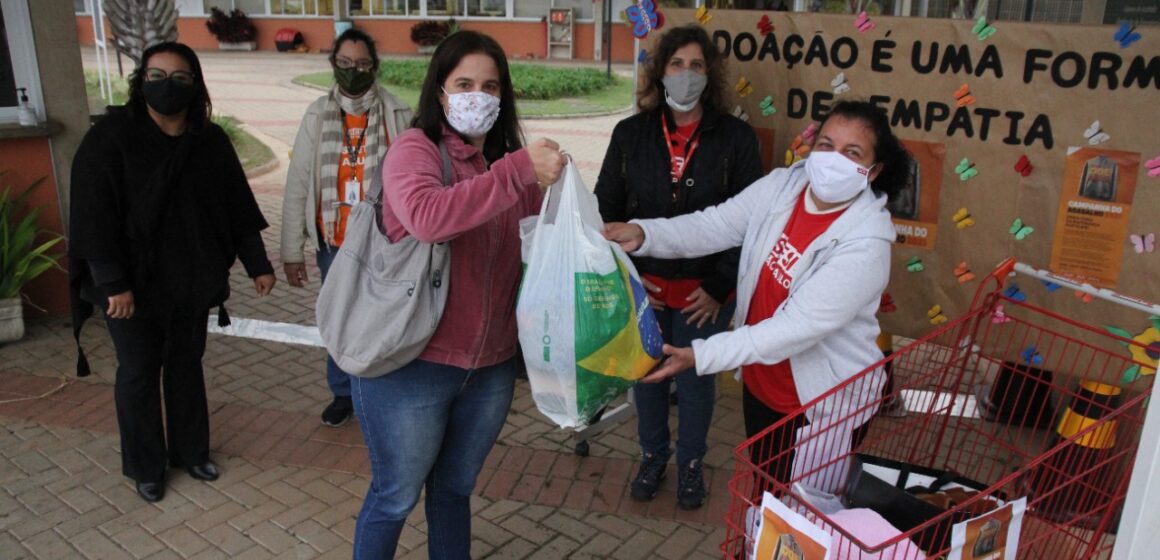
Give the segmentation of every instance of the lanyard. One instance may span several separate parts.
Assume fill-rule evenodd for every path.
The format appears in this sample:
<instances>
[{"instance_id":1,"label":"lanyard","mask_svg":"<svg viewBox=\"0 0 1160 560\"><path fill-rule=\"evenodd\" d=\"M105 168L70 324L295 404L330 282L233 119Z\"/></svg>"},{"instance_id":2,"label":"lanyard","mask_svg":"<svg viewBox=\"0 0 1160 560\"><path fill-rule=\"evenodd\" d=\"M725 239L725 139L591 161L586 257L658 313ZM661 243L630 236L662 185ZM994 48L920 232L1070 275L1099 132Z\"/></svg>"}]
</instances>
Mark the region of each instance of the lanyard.
<instances>
[{"instance_id":1,"label":"lanyard","mask_svg":"<svg viewBox=\"0 0 1160 560\"><path fill-rule=\"evenodd\" d=\"M686 144L686 151L684 159L677 169L677 174L678 179L677 183L679 183L679 178L683 176L684 171L692 157L699 144L699 137L695 140ZM669 131L666 124L662 118L662 130L664 134L666 146L670 154L670 163L676 159L676 155L673 149L673 145ZM674 186L674 190L678 187Z\"/></svg>"},{"instance_id":2,"label":"lanyard","mask_svg":"<svg viewBox=\"0 0 1160 560\"><path fill-rule=\"evenodd\" d=\"M352 168L356 168L358 164L358 155L362 148L364 140L366 136L366 127L363 128L358 137L356 144L352 146L350 142L349 134L345 133L347 129L345 117L346 117L345 111L342 112L343 124L343 135L344 147L348 156L348 165Z\"/></svg>"}]
</instances>

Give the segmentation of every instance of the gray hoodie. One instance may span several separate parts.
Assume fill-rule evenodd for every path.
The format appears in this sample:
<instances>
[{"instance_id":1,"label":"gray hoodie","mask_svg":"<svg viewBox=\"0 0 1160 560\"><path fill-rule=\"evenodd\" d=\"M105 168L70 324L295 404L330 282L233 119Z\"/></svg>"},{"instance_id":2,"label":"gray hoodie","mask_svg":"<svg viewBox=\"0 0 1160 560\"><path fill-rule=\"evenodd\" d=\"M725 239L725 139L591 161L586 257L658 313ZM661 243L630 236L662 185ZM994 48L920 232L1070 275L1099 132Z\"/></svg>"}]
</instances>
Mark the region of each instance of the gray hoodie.
<instances>
[{"instance_id":1,"label":"gray hoodie","mask_svg":"<svg viewBox=\"0 0 1160 560\"><path fill-rule=\"evenodd\" d=\"M807 247L793 271L789 295L773 316L749 327L744 323L765 260L778 240L807 181L803 160L788 168L777 169L731 199L714 207L676 218L638 221L647 238L636 254L664 258L690 258L742 246L737 292L736 329L693 342L697 372L703 375L732 370L747 364L774 364L789 358L800 403L808 403L883 358L874 340L880 332L876 314L890 275L891 244L896 237L884 197L867 190L862 192L845 212ZM812 423L823 416L853 417L853 412L879 397L876 391L854 388L881 387L881 372L867 384L852 385L806 414ZM862 424L873 411L861 410L852 426Z\"/></svg>"}]
</instances>

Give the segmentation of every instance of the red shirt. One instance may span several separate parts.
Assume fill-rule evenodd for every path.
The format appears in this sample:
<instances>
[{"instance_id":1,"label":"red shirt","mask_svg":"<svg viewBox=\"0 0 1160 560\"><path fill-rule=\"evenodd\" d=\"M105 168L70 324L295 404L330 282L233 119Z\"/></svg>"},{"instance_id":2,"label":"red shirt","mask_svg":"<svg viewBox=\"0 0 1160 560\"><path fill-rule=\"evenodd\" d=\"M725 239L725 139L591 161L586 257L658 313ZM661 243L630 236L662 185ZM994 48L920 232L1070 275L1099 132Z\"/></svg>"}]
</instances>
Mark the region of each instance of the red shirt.
<instances>
[{"instance_id":1,"label":"red shirt","mask_svg":"<svg viewBox=\"0 0 1160 560\"><path fill-rule=\"evenodd\" d=\"M783 232L764 264L763 270L759 277L746 320L746 325L754 325L773 316L777 309L788 297L795 265L800 261L803 251L837 219L845 210L822 214L811 214L805 211L804 204L805 190L798 200ZM779 413L789 413L801 407L793 377L789 359L772 365L756 364L743 366L743 381L750 392L764 404Z\"/></svg>"}]
</instances>

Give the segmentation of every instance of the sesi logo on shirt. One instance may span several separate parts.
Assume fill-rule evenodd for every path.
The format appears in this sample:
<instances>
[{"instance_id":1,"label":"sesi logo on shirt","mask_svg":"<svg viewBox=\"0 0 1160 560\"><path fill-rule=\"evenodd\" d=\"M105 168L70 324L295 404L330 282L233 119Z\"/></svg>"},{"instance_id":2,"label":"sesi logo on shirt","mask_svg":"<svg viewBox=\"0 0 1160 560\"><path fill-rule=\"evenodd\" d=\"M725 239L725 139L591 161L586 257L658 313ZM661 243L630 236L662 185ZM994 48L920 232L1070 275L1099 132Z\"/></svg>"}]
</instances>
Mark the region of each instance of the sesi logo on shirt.
<instances>
[{"instance_id":1,"label":"sesi logo on shirt","mask_svg":"<svg viewBox=\"0 0 1160 560\"><path fill-rule=\"evenodd\" d=\"M765 265L775 282L787 291L792 281L792 270L802 258L802 252L792 245L788 235L783 232L779 240L775 243L773 248L766 260Z\"/></svg>"}]
</instances>

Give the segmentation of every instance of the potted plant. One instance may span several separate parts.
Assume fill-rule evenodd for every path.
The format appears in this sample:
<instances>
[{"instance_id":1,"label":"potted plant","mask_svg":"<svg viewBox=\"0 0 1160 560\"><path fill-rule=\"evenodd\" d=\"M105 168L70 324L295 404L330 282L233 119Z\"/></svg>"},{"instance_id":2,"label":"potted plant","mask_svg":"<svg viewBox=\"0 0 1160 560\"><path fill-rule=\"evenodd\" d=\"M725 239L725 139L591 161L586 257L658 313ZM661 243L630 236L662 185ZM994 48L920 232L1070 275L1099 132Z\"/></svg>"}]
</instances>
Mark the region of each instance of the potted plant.
<instances>
[{"instance_id":1,"label":"potted plant","mask_svg":"<svg viewBox=\"0 0 1160 560\"><path fill-rule=\"evenodd\" d=\"M244 50L251 51L256 49L256 40L257 31L256 26L242 10L235 9L228 13L216 8L211 8L211 14L206 26L210 33L218 39L220 50Z\"/></svg>"},{"instance_id":2,"label":"potted plant","mask_svg":"<svg viewBox=\"0 0 1160 560\"><path fill-rule=\"evenodd\" d=\"M421 21L412 26L411 31L411 41L417 45L419 54L429 54L433 52L438 44L448 36L458 30L458 23L452 18L444 22L440 21L428 20Z\"/></svg>"},{"instance_id":3,"label":"potted plant","mask_svg":"<svg viewBox=\"0 0 1160 560\"><path fill-rule=\"evenodd\" d=\"M59 268L60 256L48 252L63 239L39 227L36 222L42 208L28 208L26 202L28 196L43 179L41 178L19 194L12 194L12 187L6 187L0 194L0 342L19 340L24 334L21 291L26 284L51 268Z\"/></svg>"}]
</instances>

